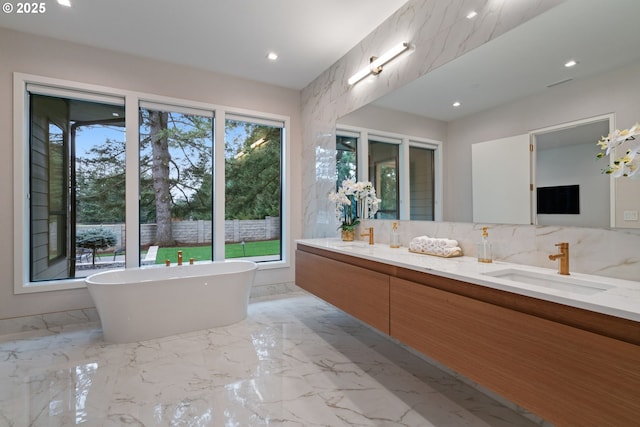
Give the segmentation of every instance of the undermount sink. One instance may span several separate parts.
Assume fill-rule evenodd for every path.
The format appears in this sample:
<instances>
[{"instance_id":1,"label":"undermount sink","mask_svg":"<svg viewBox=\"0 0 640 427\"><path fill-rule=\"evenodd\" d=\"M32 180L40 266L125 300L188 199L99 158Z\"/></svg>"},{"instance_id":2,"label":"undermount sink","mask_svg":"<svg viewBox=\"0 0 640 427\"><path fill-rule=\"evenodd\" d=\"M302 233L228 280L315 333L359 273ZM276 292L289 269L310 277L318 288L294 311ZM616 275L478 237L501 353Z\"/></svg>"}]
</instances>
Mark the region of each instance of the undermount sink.
<instances>
[{"instance_id":1,"label":"undermount sink","mask_svg":"<svg viewBox=\"0 0 640 427\"><path fill-rule=\"evenodd\" d=\"M588 295L594 294L605 291L612 288L612 286L590 281L562 275L542 273L510 268L507 269L483 273L485 275L530 285L570 292L579 294Z\"/></svg>"}]
</instances>

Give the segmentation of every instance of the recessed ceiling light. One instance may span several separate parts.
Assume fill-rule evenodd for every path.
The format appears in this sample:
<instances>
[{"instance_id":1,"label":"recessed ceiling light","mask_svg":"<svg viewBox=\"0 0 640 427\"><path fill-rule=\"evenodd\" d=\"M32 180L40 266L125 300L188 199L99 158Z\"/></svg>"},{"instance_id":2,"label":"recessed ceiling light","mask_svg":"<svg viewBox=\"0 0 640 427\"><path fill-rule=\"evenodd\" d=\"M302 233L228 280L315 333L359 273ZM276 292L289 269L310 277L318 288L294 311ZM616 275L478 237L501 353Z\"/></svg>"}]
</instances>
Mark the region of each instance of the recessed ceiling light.
<instances>
[{"instance_id":1,"label":"recessed ceiling light","mask_svg":"<svg viewBox=\"0 0 640 427\"><path fill-rule=\"evenodd\" d=\"M455 107L460 107L461 105L462 104L458 101L456 101L452 104L454 108Z\"/></svg>"},{"instance_id":2,"label":"recessed ceiling light","mask_svg":"<svg viewBox=\"0 0 640 427\"><path fill-rule=\"evenodd\" d=\"M575 66L579 63L575 60L569 60L563 65L568 68Z\"/></svg>"},{"instance_id":3,"label":"recessed ceiling light","mask_svg":"<svg viewBox=\"0 0 640 427\"><path fill-rule=\"evenodd\" d=\"M466 15L467 20L468 19L472 19L474 18L479 14L476 11L472 11Z\"/></svg>"},{"instance_id":4,"label":"recessed ceiling light","mask_svg":"<svg viewBox=\"0 0 640 427\"><path fill-rule=\"evenodd\" d=\"M57 0L57 3L64 6L69 7L71 6L70 0Z\"/></svg>"},{"instance_id":5,"label":"recessed ceiling light","mask_svg":"<svg viewBox=\"0 0 640 427\"><path fill-rule=\"evenodd\" d=\"M277 60L278 56L275 52L270 52L267 54L267 58L272 61L273 61Z\"/></svg>"}]
</instances>

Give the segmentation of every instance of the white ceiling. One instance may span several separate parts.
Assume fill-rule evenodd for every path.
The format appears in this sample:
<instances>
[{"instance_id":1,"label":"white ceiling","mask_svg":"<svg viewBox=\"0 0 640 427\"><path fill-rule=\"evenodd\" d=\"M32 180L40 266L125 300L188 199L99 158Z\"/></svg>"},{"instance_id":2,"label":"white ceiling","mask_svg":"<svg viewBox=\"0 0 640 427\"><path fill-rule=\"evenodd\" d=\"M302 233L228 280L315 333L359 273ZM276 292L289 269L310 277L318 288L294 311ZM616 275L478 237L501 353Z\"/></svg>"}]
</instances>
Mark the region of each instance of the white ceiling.
<instances>
[{"instance_id":1,"label":"white ceiling","mask_svg":"<svg viewBox=\"0 0 640 427\"><path fill-rule=\"evenodd\" d=\"M15 13L0 13L0 26L21 31L195 67L294 89L302 89L345 54L408 0L117 0L73 0L71 9L59 5L53 0L46 0L46 12L38 15L19 15ZM582 78L640 60L640 0L569 0L562 4L381 99L375 105L448 121L545 90L548 85L568 79ZM562 65L568 58L577 58L581 63L576 67L567 70ZM274 63L265 58L269 51L276 51L280 58ZM456 109L451 106L454 100L462 101L462 106Z\"/></svg>"},{"instance_id":2,"label":"white ceiling","mask_svg":"<svg viewBox=\"0 0 640 427\"><path fill-rule=\"evenodd\" d=\"M445 121L451 121L490 108L547 90L547 86L570 79L576 80L617 68L640 60L640 0L569 0L544 13L411 83L376 101L375 105ZM577 66L569 69L564 67L563 63L572 58L580 61ZM452 105L455 100L463 104L456 109Z\"/></svg>"},{"instance_id":3,"label":"white ceiling","mask_svg":"<svg viewBox=\"0 0 640 427\"><path fill-rule=\"evenodd\" d=\"M0 13L0 26L25 32L209 70L294 89L302 89L333 64L404 4L407 0L156 0L71 0L72 8L58 5L54 0L45 0L46 12L41 14ZM280 56L276 62L267 61L266 56L272 50Z\"/></svg>"}]
</instances>

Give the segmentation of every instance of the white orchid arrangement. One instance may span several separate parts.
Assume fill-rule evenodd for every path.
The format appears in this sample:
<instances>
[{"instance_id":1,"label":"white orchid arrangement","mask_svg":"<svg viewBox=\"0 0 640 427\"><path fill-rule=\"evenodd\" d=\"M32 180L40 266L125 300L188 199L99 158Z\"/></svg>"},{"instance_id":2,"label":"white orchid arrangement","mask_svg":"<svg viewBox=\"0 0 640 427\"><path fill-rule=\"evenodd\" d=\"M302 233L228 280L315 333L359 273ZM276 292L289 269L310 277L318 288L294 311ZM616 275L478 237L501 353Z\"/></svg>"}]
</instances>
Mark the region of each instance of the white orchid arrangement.
<instances>
[{"instance_id":1,"label":"white orchid arrangement","mask_svg":"<svg viewBox=\"0 0 640 427\"><path fill-rule=\"evenodd\" d=\"M640 134L640 121L628 129L620 130L616 129L607 136L600 139L596 144L601 148L601 152L597 154L596 158L601 158L610 155L611 151L624 144L627 149L624 156L616 158L607 168L603 169L603 173L610 174L616 178L623 176L633 177L640 168L640 141L634 137Z\"/></svg>"},{"instance_id":2,"label":"white orchid arrangement","mask_svg":"<svg viewBox=\"0 0 640 427\"><path fill-rule=\"evenodd\" d=\"M360 218L373 218L379 208L381 200L376 197L376 191L371 182L357 182L353 179L345 179L338 191L329 193L329 199L336 204L336 217L342 230L353 230L358 223Z\"/></svg>"}]
</instances>

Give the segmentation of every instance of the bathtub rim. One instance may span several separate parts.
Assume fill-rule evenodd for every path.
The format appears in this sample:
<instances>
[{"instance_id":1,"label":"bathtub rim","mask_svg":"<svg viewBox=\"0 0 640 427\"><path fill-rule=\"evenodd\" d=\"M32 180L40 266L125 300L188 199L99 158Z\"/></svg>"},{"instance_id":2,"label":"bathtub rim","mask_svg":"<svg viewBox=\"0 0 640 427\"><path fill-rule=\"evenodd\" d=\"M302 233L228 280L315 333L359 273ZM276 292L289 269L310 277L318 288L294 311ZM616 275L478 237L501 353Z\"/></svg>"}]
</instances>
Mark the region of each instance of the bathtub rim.
<instances>
[{"instance_id":1,"label":"bathtub rim","mask_svg":"<svg viewBox=\"0 0 640 427\"><path fill-rule=\"evenodd\" d=\"M193 265L184 264L181 266L174 265L169 267L159 265L155 266L143 266L128 268L121 268L98 272L90 275L84 278L84 282L86 286L130 285L156 281L170 281L188 278L194 278L208 276L223 276L250 272L258 269L258 263L249 260L239 259L228 259L230 260L207 261L199 262ZM99 281L100 278L111 276L116 276L120 274L130 272L136 274L143 271L147 273L152 273L152 277L148 277L142 280L125 280L106 282L108 281ZM203 270L210 266L223 265L235 264L240 265L245 264L247 268L233 270L221 272L213 270L208 272ZM172 273L181 273L171 277L160 276L166 269L171 269ZM184 274L185 272L194 274Z\"/></svg>"}]
</instances>

